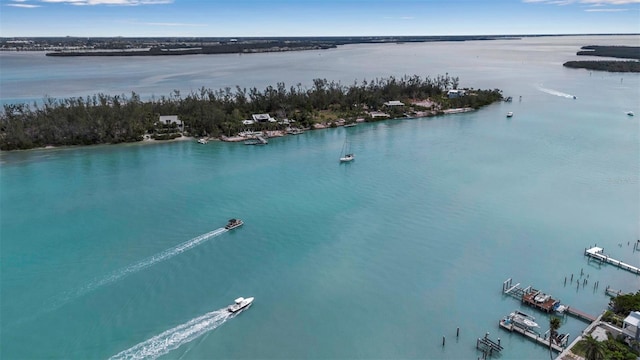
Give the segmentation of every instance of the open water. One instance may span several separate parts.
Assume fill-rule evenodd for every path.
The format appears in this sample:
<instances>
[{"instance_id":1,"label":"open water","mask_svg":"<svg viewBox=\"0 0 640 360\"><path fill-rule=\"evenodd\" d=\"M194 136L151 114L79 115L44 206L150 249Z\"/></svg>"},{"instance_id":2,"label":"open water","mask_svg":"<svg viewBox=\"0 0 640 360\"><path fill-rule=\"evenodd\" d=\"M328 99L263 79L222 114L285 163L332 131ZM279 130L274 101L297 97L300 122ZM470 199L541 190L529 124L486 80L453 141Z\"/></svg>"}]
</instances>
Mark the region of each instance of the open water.
<instances>
[{"instance_id":1,"label":"open water","mask_svg":"<svg viewBox=\"0 0 640 360\"><path fill-rule=\"evenodd\" d=\"M135 91L145 97L167 95L174 89L186 92L202 87L289 85L309 86L314 77L344 82L405 74L460 76L461 86L499 88L515 99L512 103L498 103L475 112L424 119L392 120L273 139L263 148L217 142L201 145L191 142L81 147L2 153L0 168L0 359L211 358L310 358L477 359L476 340L487 332L504 345L503 359L540 359L549 357L547 349L498 328L498 319L518 308L534 314L545 332L548 316L522 307L517 300L501 295L501 284L507 278L545 290L571 306L596 316L607 307L606 285L626 292L640 290L640 277L611 266L599 266L583 257L584 248L597 244L615 258L640 266L640 252L632 251L639 234L639 193L640 155L638 118L625 115L626 110L640 115L640 75L593 72L562 68L562 62L575 59L578 47L591 44L640 45L639 36L547 37L481 42L355 45L324 51L246 55L127 59L49 58L33 53L0 53L2 102L33 101L47 95L59 97ZM254 305L234 317L223 309L239 296L255 296ZM337 163L345 138L349 139L357 160L348 164ZM566 317L560 330L575 337L587 324ZM242 218L246 225L230 232L220 229L232 217ZM587 286L563 280L573 275Z\"/></svg>"}]
</instances>

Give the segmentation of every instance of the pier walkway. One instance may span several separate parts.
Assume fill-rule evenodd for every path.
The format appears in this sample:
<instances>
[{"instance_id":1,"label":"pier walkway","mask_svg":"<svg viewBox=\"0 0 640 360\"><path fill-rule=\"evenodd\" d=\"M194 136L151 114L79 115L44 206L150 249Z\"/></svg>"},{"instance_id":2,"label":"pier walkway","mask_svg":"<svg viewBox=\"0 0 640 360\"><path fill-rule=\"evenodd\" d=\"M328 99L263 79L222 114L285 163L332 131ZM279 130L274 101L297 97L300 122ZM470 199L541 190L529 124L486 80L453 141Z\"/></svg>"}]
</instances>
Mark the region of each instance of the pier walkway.
<instances>
[{"instance_id":1,"label":"pier walkway","mask_svg":"<svg viewBox=\"0 0 640 360\"><path fill-rule=\"evenodd\" d=\"M583 312L577 309L571 308L573 307L567 307L565 311L565 313L566 313L575 317L582 320L586 321L590 323L594 322L597 318L593 316Z\"/></svg>"},{"instance_id":2,"label":"pier walkway","mask_svg":"<svg viewBox=\"0 0 640 360\"><path fill-rule=\"evenodd\" d=\"M512 285L512 279L510 278L503 282L502 290L505 295L509 295L519 300L523 303L527 305L547 313L554 313L567 314L576 317L576 318L590 323L594 321L595 317L588 314L565 304L561 304L560 300L556 300L548 294L529 286L521 288L519 283Z\"/></svg>"},{"instance_id":3,"label":"pier walkway","mask_svg":"<svg viewBox=\"0 0 640 360\"><path fill-rule=\"evenodd\" d=\"M609 257L609 256L603 253L603 249L599 247L593 247L585 250L584 255L597 260L603 263L608 263L618 267L625 270L629 271L638 275L640 275L640 268L631 265Z\"/></svg>"},{"instance_id":4,"label":"pier walkway","mask_svg":"<svg viewBox=\"0 0 640 360\"><path fill-rule=\"evenodd\" d=\"M499 326L504 329L511 332L516 332L538 343L543 345L548 348L550 345L550 340L545 338L534 332L514 325L514 323L509 323L504 320L499 321ZM561 353L564 348L552 342L551 343L551 347L555 352Z\"/></svg>"}]
</instances>

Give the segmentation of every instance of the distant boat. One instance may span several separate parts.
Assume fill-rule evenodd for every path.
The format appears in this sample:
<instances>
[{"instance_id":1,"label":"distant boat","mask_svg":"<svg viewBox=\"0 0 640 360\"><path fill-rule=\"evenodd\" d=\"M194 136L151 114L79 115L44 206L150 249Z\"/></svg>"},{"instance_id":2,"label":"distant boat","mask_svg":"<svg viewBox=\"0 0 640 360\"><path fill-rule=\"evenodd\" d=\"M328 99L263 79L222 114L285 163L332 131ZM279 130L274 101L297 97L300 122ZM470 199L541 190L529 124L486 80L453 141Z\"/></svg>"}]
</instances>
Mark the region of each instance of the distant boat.
<instances>
[{"instance_id":1,"label":"distant boat","mask_svg":"<svg viewBox=\"0 0 640 360\"><path fill-rule=\"evenodd\" d=\"M506 117L510 118L513 117L513 112L507 112Z\"/></svg>"},{"instance_id":2,"label":"distant boat","mask_svg":"<svg viewBox=\"0 0 640 360\"><path fill-rule=\"evenodd\" d=\"M243 221L239 219L230 219L225 227L225 229L230 230L234 229L243 225Z\"/></svg>"},{"instance_id":3,"label":"distant boat","mask_svg":"<svg viewBox=\"0 0 640 360\"><path fill-rule=\"evenodd\" d=\"M207 144L208 141L205 138L201 138L200 140L199 138L197 142L200 144Z\"/></svg>"},{"instance_id":4,"label":"distant boat","mask_svg":"<svg viewBox=\"0 0 640 360\"><path fill-rule=\"evenodd\" d=\"M340 162L349 162L355 159L355 155L351 152L349 143L346 139L342 149L340 158L339 159Z\"/></svg>"},{"instance_id":5,"label":"distant boat","mask_svg":"<svg viewBox=\"0 0 640 360\"><path fill-rule=\"evenodd\" d=\"M254 299L254 297L246 298L240 297L236 299L235 298L234 304L227 306L227 310L232 313L235 313L249 306L250 306Z\"/></svg>"},{"instance_id":6,"label":"distant boat","mask_svg":"<svg viewBox=\"0 0 640 360\"><path fill-rule=\"evenodd\" d=\"M351 123L348 123L344 125L345 129L347 127L353 127L357 125L357 123L355 122Z\"/></svg>"},{"instance_id":7,"label":"distant boat","mask_svg":"<svg viewBox=\"0 0 640 360\"><path fill-rule=\"evenodd\" d=\"M628 111L627 113L626 111L626 115L630 116L634 116L634 115L633 111Z\"/></svg>"}]
</instances>

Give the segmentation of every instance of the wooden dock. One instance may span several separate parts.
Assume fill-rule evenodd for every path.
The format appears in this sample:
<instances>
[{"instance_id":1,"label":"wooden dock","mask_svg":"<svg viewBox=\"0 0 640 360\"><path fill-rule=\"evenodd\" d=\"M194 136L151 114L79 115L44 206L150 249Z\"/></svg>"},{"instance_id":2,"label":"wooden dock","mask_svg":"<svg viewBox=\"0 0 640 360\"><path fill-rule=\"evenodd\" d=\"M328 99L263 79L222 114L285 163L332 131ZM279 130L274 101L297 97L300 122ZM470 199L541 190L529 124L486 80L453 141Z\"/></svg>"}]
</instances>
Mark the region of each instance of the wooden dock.
<instances>
[{"instance_id":1,"label":"wooden dock","mask_svg":"<svg viewBox=\"0 0 640 360\"><path fill-rule=\"evenodd\" d=\"M560 301L553 298L551 296L529 286L525 288L521 288L519 283L515 285L512 285L512 279L510 278L503 282L503 293L514 297L520 300L524 303L530 306L548 313L555 312L560 305Z\"/></svg>"},{"instance_id":2,"label":"wooden dock","mask_svg":"<svg viewBox=\"0 0 640 360\"><path fill-rule=\"evenodd\" d=\"M531 340L543 345L549 349L550 344L550 340L546 339L535 332L529 331L520 327L516 326L512 323L508 323L504 320L499 321L499 326L504 329L511 332L516 332L530 339ZM563 347L553 343L551 343L551 349L559 353L563 351Z\"/></svg>"},{"instance_id":3,"label":"wooden dock","mask_svg":"<svg viewBox=\"0 0 640 360\"><path fill-rule=\"evenodd\" d=\"M554 299L551 296L529 286L525 288L521 288L519 283L515 285L512 285L512 279L510 278L503 282L503 293L511 296L519 300L523 303L527 305L547 313L566 313L579 319L590 323L594 321L595 317L572 307L567 305L562 305L559 300Z\"/></svg>"},{"instance_id":4,"label":"wooden dock","mask_svg":"<svg viewBox=\"0 0 640 360\"><path fill-rule=\"evenodd\" d=\"M565 313L566 313L575 317L582 320L586 321L590 323L594 322L597 318L593 316L583 312L577 309L571 308L573 307L567 307L565 311Z\"/></svg>"},{"instance_id":5,"label":"wooden dock","mask_svg":"<svg viewBox=\"0 0 640 360\"><path fill-rule=\"evenodd\" d=\"M605 294L608 296L612 297L616 297L622 295L632 295L632 293L623 293L622 290L615 290L611 288L607 287L605 290Z\"/></svg>"},{"instance_id":6,"label":"wooden dock","mask_svg":"<svg viewBox=\"0 0 640 360\"><path fill-rule=\"evenodd\" d=\"M629 271L638 275L640 275L640 268L631 265L612 258L607 255L603 253L603 249L599 247L593 247L585 250L584 255L594 259L602 263L606 263L611 264L625 270Z\"/></svg>"}]
</instances>

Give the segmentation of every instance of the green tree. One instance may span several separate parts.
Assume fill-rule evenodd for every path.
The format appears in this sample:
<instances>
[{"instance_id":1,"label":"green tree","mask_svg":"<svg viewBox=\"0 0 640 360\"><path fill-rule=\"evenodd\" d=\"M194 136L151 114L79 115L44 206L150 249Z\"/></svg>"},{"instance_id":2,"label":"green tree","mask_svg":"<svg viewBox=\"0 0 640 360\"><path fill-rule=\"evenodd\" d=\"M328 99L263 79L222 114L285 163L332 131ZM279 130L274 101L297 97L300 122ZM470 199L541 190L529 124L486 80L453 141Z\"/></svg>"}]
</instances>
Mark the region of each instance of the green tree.
<instances>
[{"instance_id":1,"label":"green tree","mask_svg":"<svg viewBox=\"0 0 640 360\"><path fill-rule=\"evenodd\" d=\"M597 340L590 335L587 335L583 341L585 360L605 360L605 350L601 342Z\"/></svg>"},{"instance_id":2,"label":"green tree","mask_svg":"<svg viewBox=\"0 0 640 360\"><path fill-rule=\"evenodd\" d=\"M553 360L552 345L552 340L556 338L558 334L557 330L561 327L561 322L560 318L553 316L551 316L549 320L550 333L549 344L549 354L551 359Z\"/></svg>"}]
</instances>

